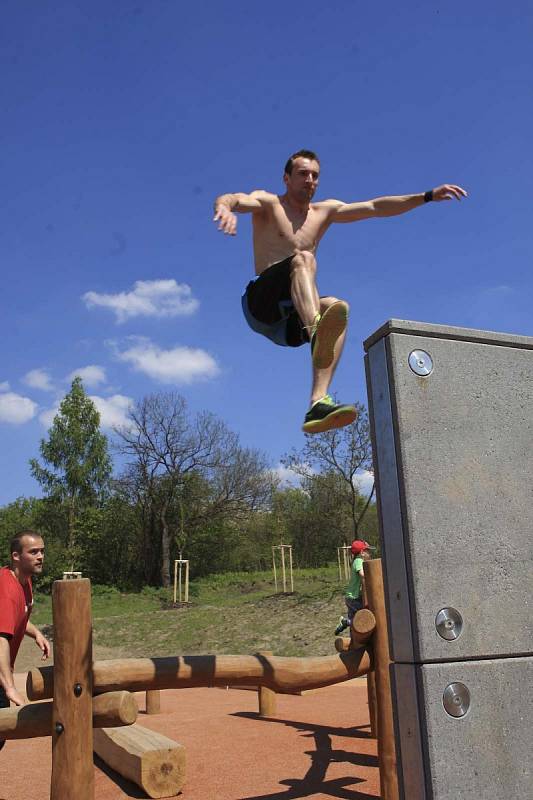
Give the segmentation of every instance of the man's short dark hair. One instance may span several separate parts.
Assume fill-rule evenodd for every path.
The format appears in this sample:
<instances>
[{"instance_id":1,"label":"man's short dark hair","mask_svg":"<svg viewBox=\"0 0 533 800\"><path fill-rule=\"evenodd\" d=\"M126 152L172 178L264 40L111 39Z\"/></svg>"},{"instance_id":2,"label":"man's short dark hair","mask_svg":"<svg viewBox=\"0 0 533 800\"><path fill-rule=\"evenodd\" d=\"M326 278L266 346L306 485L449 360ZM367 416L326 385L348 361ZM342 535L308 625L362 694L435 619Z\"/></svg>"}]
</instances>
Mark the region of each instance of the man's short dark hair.
<instances>
[{"instance_id":1,"label":"man's short dark hair","mask_svg":"<svg viewBox=\"0 0 533 800\"><path fill-rule=\"evenodd\" d=\"M299 157L317 161L320 165L319 157L312 151L303 149L290 156L286 163L284 170L284 173L289 175L292 173L293 165L294 160Z\"/></svg>"},{"instance_id":2,"label":"man's short dark hair","mask_svg":"<svg viewBox=\"0 0 533 800\"><path fill-rule=\"evenodd\" d=\"M10 546L10 557L14 551L19 554L22 553L22 539L27 536L39 538L42 538L42 536L39 532L32 530L26 529L19 532L11 539Z\"/></svg>"}]
</instances>

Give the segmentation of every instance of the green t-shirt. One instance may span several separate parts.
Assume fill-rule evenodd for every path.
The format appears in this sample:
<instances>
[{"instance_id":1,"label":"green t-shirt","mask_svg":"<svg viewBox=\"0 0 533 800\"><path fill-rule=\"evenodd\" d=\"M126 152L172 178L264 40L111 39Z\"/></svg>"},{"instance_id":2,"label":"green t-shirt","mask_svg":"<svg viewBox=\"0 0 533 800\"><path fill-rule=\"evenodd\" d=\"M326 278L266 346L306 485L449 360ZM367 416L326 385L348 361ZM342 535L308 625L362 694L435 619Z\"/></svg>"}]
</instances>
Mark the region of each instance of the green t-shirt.
<instances>
[{"instance_id":1,"label":"green t-shirt","mask_svg":"<svg viewBox=\"0 0 533 800\"><path fill-rule=\"evenodd\" d=\"M346 588L345 596L350 599L360 599L362 594L361 577L358 572L363 569L363 560L361 557L357 557L352 561L351 572L351 576L350 581Z\"/></svg>"}]
</instances>

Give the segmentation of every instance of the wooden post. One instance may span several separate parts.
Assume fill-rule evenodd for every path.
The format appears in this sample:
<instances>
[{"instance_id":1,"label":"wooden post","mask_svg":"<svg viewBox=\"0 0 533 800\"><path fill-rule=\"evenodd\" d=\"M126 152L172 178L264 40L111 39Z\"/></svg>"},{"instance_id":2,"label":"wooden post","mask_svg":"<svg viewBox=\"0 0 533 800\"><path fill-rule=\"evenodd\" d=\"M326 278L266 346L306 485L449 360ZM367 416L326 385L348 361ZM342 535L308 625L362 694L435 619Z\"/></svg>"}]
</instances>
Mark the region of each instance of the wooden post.
<instances>
[{"instance_id":1,"label":"wooden post","mask_svg":"<svg viewBox=\"0 0 533 800\"><path fill-rule=\"evenodd\" d=\"M340 552L341 552L340 548L337 548L338 565L339 575L339 582L342 582L341 561L340 556Z\"/></svg>"},{"instance_id":2,"label":"wooden post","mask_svg":"<svg viewBox=\"0 0 533 800\"><path fill-rule=\"evenodd\" d=\"M378 739L377 708L375 672L372 670L367 675L367 693L369 713L370 728L371 738Z\"/></svg>"},{"instance_id":3,"label":"wooden post","mask_svg":"<svg viewBox=\"0 0 533 800\"><path fill-rule=\"evenodd\" d=\"M291 593L294 593L293 574L293 570L292 549L292 545L290 545L289 548L289 559L290 577L291 589Z\"/></svg>"},{"instance_id":4,"label":"wooden post","mask_svg":"<svg viewBox=\"0 0 533 800\"><path fill-rule=\"evenodd\" d=\"M275 587L275 591L277 594L278 589L275 558L275 548L273 545L272 549L273 567L273 568Z\"/></svg>"},{"instance_id":5,"label":"wooden post","mask_svg":"<svg viewBox=\"0 0 533 800\"><path fill-rule=\"evenodd\" d=\"M344 576L345 580L350 581L350 560L348 556L348 551L350 548L347 546L342 549L344 560Z\"/></svg>"},{"instance_id":6,"label":"wooden post","mask_svg":"<svg viewBox=\"0 0 533 800\"><path fill-rule=\"evenodd\" d=\"M180 558L174 561L174 605L184 602L189 603L189 561L182 559L180 553ZM183 579L183 573L185 570L185 579Z\"/></svg>"},{"instance_id":7,"label":"wooden post","mask_svg":"<svg viewBox=\"0 0 533 800\"><path fill-rule=\"evenodd\" d=\"M146 690L146 715L152 715L159 714L161 710L160 694L160 690Z\"/></svg>"},{"instance_id":8,"label":"wooden post","mask_svg":"<svg viewBox=\"0 0 533 800\"><path fill-rule=\"evenodd\" d=\"M76 580L54 581L52 593L52 603L54 634L54 693L53 702L51 800L65 800L71 796L79 800L94 800L93 735L92 695L93 689L92 660L92 629L90 580L84 578Z\"/></svg>"},{"instance_id":9,"label":"wooden post","mask_svg":"<svg viewBox=\"0 0 533 800\"><path fill-rule=\"evenodd\" d=\"M282 577L283 589L283 593L286 593L286 581L285 560L285 550L283 546L281 544L280 549L281 549L282 571Z\"/></svg>"},{"instance_id":10,"label":"wooden post","mask_svg":"<svg viewBox=\"0 0 533 800\"><path fill-rule=\"evenodd\" d=\"M258 692L259 714L262 717L273 717L276 713L276 692L265 686L258 686ZM272 651L259 651L256 656L263 657L270 657L273 655Z\"/></svg>"},{"instance_id":11,"label":"wooden post","mask_svg":"<svg viewBox=\"0 0 533 800\"><path fill-rule=\"evenodd\" d=\"M381 558L364 562L365 583L369 607L376 617L376 630L373 637L374 668L375 674L377 706L378 750L381 791L381 800L398 800L399 796L396 759L390 675L390 657Z\"/></svg>"}]
</instances>

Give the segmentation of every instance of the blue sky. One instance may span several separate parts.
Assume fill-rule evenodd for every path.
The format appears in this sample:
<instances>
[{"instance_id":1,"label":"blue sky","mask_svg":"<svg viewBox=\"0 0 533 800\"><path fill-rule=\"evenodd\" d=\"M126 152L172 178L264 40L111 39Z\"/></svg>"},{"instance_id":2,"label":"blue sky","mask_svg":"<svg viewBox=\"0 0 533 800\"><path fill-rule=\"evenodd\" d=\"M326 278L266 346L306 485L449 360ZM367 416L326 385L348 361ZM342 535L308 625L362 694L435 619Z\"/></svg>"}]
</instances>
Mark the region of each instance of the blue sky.
<instances>
[{"instance_id":1,"label":"blue sky","mask_svg":"<svg viewBox=\"0 0 533 800\"><path fill-rule=\"evenodd\" d=\"M185 3L157 0L32 3L7 0L0 32L2 192L0 247L2 286L0 389L0 504L39 491L27 467L73 374L81 370L88 393L97 399L105 425L121 420L129 403L158 390L176 390L185 396L192 411L211 410L241 435L241 444L265 449L275 467L282 453L304 444L300 428L307 405L310 376L308 353L275 346L248 330L240 311L240 294L252 274L250 219L241 215L236 239L221 236L211 221L213 198L219 193L260 188L282 192L282 167L290 153L305 146L319 152L323 169L317 197L362 200L385 194L420 192L444 182L461 183L469 192L468 201L428 205L399 218L333 226L319 248L320 292L348 299L352 310L347 345L333 387L340 401L366 401L362 341L388 318L395 317L533 335L530 307L533 294L531 202L532 169L533 6L520 0L511 6L454 0L371 4L356 1L289 3Z\"/></svg>"}]
</instances>

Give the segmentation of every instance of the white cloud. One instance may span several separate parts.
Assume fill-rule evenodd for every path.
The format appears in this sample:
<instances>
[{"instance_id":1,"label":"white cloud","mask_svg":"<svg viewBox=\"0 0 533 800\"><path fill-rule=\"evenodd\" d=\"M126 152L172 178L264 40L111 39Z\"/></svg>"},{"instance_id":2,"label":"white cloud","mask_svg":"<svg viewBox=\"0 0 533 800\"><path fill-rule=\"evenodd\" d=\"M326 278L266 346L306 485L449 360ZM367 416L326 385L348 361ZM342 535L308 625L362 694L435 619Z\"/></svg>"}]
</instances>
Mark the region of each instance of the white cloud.
<instances>
[{"instance_id":1,"label":"white cloud","mask_svg":"<svg viewBox=\"0 0 533 800\"><path fill-rule=\"evenodd\" d=\"M37 404L29 398L10 392L0 394L0 422L4 422L12 424L22 424L28 421L34 417L38 408Z\"/></svg>"},{"instance_id":2,"label":"white cloud","mask_svg":"<svg viewBox=\"0 0 533 800\"><path fill-rule=\"evenodd\" d=\"M116 426L127 427L128 423L127 412L134 402L131 398L118 394L116 394L110 397L106 398L98 396L90 396L100 414L100 421L102 428L110 429Z\"/></svg>"},{"instance_id":3,"label":"white cloud","mask_svg":"<svg viewBox=\"0 0 533 800\"><path fill-rule=\"evenodd\" d=\"M354 484L360 493L365 496L368 496L372 490L374 483L374 476L372 472L364 470L359 473L355 475Z\"/></svg>"},{"instance_id":4,"label":"white cloud","mask_svg":"<svg viewBox=\"0 0 533 800\"><path fill-rule=\"evenodd\" d=\"M99 384L106 383L107 379L105 369L96 365L88 365L88 366L77 369L71 372L67 377L67 381L72 381L77 375L81 378L84 385L91 388L96 388Z\"/></svg>"},{"instance_id":5,"label":"white cloud","mask_svg":"<svg viewBox=\"0 0 533 800\"><path fill-rule=\"evenodd\" d=\"M53 407L44 411L39 414L39 420L43 426L47 429L51 427L54 418L59 410L59 401Z\"/></svg>"},{"instance_id":6,"label":"white cloud","mask_svg":"<svg viewBox=\"0 0 533 800\"><path fill-rule=\"evenodd\" d=\"M119 360L131 364L136 371L141 372L158 381L165 384L190 384L197 380L213 378L219 374L220 369L215 360L204 350L180 346L164 351L145 337L135 337L133 346L122 352L116 351L116 356Z\"/></svg>"},{"instance_id":7,"label":"white cloud","mask_svg":"<svg viewBox=\"0 0 533 800\"><path fill-rule=\"evenodd\" d=\"M33 388L42 390L43 391L55 391L54 387L51 381L51 377L47 370L41 368L37 368L26 373L22 380L27 385Z\"/></svg>"},{"instance_id":8,"label":"white cloud","mask_svg":"<svg viewBox=\"0 0 533 800\"><path fill-rule=\"evenodd\" d=\"M271 471L280 479L280 489L291 488L298 488L301 483L301 476L288 467L284 467L281 463ZM298 465L303 468L305 466L306 471L310 476L313 472L308 465Z\"/></svg>"},{"instance_id":9,"label":"white cloud","mask_svg":"<svg viewBox=\"0 0 533 800\"><path fill-rule=\"evenodd\" d=\"M0 383L0 392L5 392L9 391L10 387L10 385L8 381L5 381Z\"/></svg>"},{"instance_id":10,"label":"white cloud","mask_svg":"<svg viewBox=\"0 0 533 800\"><path fill-rule=\"evenodd\" d=\"M85 293L82 298L89 309L98 306L111 309L115 314L117 323L122 323L131 318L140 316L157 317L170 317L192 315L197 309L200 303L193 297L191 287L186 284L179 284L173 279L166 280L136 281L132 290L115 294L102 294L92 291Z\"/></svg>"}]
</instances>

